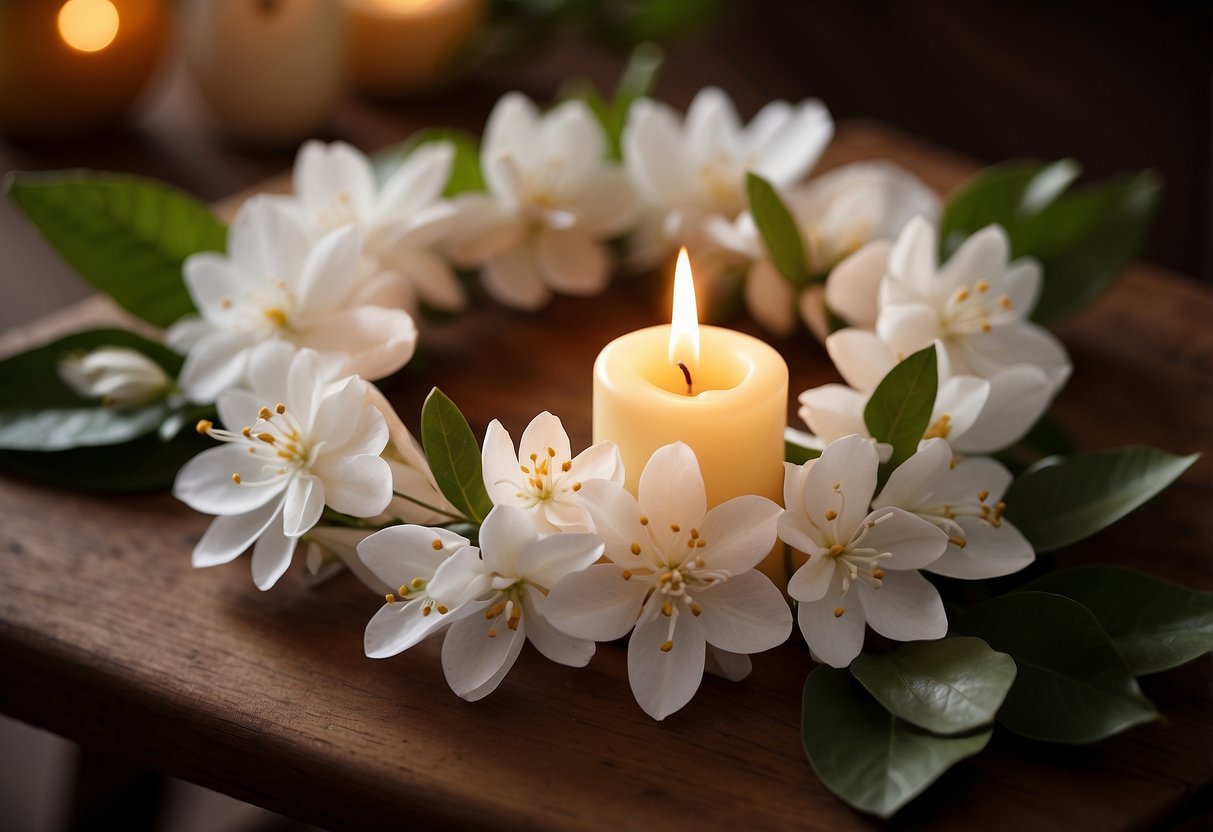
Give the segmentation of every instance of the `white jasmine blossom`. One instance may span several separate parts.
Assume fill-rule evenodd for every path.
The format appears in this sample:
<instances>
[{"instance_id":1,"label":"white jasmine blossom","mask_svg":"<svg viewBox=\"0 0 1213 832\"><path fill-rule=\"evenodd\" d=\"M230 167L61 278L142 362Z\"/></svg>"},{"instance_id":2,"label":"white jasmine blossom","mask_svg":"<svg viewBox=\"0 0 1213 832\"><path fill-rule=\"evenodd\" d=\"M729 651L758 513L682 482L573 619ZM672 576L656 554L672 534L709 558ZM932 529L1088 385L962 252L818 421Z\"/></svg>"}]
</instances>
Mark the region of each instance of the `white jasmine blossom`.
<instances>
[{"instance_id":1,"label":"white jasmine blossom","mask_svg":"<svg viewBox=\"0 0 1213 832\"><path fill-rule=\"evenodd\" d=\"M980 579L1006 575L1019 571L1032 563L1035 557L1033 547L1003 515L1006 506L1001 500L1012 479L1010 472L995 460L984 457L971 457L957 461L949 444L942 439L930 439L919 450L897 468L873 503L875 509L894 506L913 513L937 526L948 535L948 545L943 555L924 568L929 571L955 578Z\"/></svg>"},{"instance_id":2,"label":"white jasmine blossom","mask_svg":"<svg viewBox=\"0 0 1213 832\"><path fill-rule=\"evenodd\" d=\"M957 453L993 453L1014 444L1040 419L1052 400L1055 388L1044 369L1030 364L1014 365L997 370L987 378L952 374L947 352L937 343L939 385L933 410L924 438L945 438ZM897 362L894 356L875 333L848 328L830 335L825 342L837 369L852 386L828 384L800 394L800 416L824 445L852 433L868 435L862 412L872 391Z\"/></svg>"},{"instance_id":3,"label":"white jasmine blossom","mask_svg":"<svg viewBox=\"0 0 1213 832\"><path fill-rule=\"evenodd\" d=\"M641 265L652 266L669 256L681 244L689 248L698 265L710 259L712 250L722 248L706 233L709 222L732 222L746 206L746 173L755 172L780 188L798 182L812 168L833 135L833 121L822 102L809 99L795 106L781 100L768 104L744 127L731 100L722 90L709 86L695 96L683 121L670 107L644 98L632 103L622 139L626 167L648 207L648 218L639 233L635 257Z\"/></svg>"},{"instance_id":4,"label":"white jasmine blossom","mask_svg":"<svg viewBox=\"0 0 1213 832\"><path fill-rule=\"evenodd\" d=\"M100 399L104 406L122 409L137 407L170 394L174 389L173 381L160 365L142 353L130 348L109 346L63 355L58 364L59 375L64 384L81 397Z\"/></svg>"},{"instance_id":5,"label":"white jasmine blossom","mask_svg":"<svg viewBox=\"0 0 1213 832\"><path fill-rule=\"evenodd\" d=\"M298 540L317 524L326 505L341 513L357 517L372 517L384 511L392 497L391 471L380 455L389 439L385 421L377 409L367 404L366 383L355 376L331 383L324 381L320 356L311 350L294 351L288 344L269 344L254 353L249 374L252 390L227 390L217 400L220 420L228 429L220 429L204 419L198 426L199 431L224 443L193 458L178 473L172 493L196 511L217 516L192 552L196 568L227 563L253 546L252 569L254 581L261 590L269 589L288 568Z\"/></svg>"},{"instance_id":6,"label":"white jasmine blossom","mask_svg":"<svg viewBox=\"0 0 1213 832\"><path fill-rule=\"evenodd\" d=\"M368 280L367 294L375 297L375 306L402 307L415 314L420 300L437 309L456 311L466 306L465 294L449 264L436 251L437 244L446 237L454 210L452 203L441 198L450 174L455 149L447 142L431 142L418 147L389 174L380 188L370 161L361 151L343 142L324 143L312 140L301 146L293 171L294 197L289 200L301 216L322 234L352 224L362 237L366 266L374 276Z\"/></svg>"},{"instance_id":7,"label":"white jasmine blossom","mask_svg":"<svg viewBox=\"0 0 1213 832\"><path fill-rule=\"evenodd\" d=\"M405 606L396 614L397 600L391 596L367 629L367 654L374 657L395 654L449 623L442 651L443 668L449 686L458 696L474 702L495 690L514 663L524 643L529 640L547 659L570 666L585 666L594 652L594 642L560 633L549 621L545 610L549 589L567 575L586 568L602 555L602 542L593 534L569 533L540 537L527 513L511 506L495 506L481 525L479 548L452 533L412 526L389 529L370 538L360 548L360 554L382 579L397 581ZM395 556L403 566L389 570L384 564Z\"/></svg>"},{"instance_id":8,"label":"white jasmine blossom","mask_svg":"<svg viewBox=\"0 0 1213 832\"><path fill-rule=\"evenodd\" d=\"M455 201L458 214L448 241L448 253L458 264L480 268L485 289L500 303L531 311L544 305L553 293L593 296L609 283L611 255L604 242L625 232L633 222L639 202L624 172L605 160L605 138L595 118L583 101L567 101L541 115L532 101L519 93L509 93L496 104L486 126L481 156L488 194L461 194Z\"/></svg>"},{"instance_id":9,"label":"white jasmine blossom","mask_svg":"<svg viewBox=\"0 0 1213 832\"><path fill-rule=\"evenodd\" d=\"M924 219L916 218L908 224L891 250L880 286L879 308L874 329L878 342L867 336L846 342L846 349L831 353L844 376L861 390L865 385L852 380L863 373L857 366L868 364L867 375L875 375L886 356L903 357L936 342L952 374L990 378L1013 365L1030 364L1044 370L1053 393L1061 388L1072 368L1064 348L1052 334L1028 319L1038 298L1041 275L1039 263L1027 257L1009 263L1009 241L1003 228L992 224L968 238L942 267L938 262L936 229ZM877 269L879 258L873 258L868 268Z\"/></svg>"},{"instance_id":10,"label":"white jasmine blossom","mask_svg":"<svg viewBox=\"0 0 1213 832\"><path fill-rule=\"evenodd\" d=\"M358 233L347 225L313 240L310 231L285 208L262 196L247 201L230 228L227 254L201 253L186 259L183 278L200 315L181 320L168 331L169 344L187 355L178 383L192 402L213 402L221 391L243 384L254 349L268 341L284 341L298 348L312 348L319 354L321 374L330 379L356 374L372 380L394 373L412 357L418 333L411 317L404 310L374 305L366 294Z\"/></svg>"},{"instance_id":11,"label":"white jasmine blossom","mask_svg":"<svg viewBox=\"0 0 1213 832\"><path fill-rule=\"evenodd\" d=\"M786 640L791 628L791 616L779 590L754 567L769 553L775 541L779 506L759 496L739 496L708 511L703 480L694 452L682 442L658 448L644 469L635 499L617 482L598 480L586 483L581 493L611 562L592 566L561 581L548 597L548 615L559 628L577 637L602 641L620 638L632 631L628 652L629 681L637 701L645 712L658 721L684 707L698 689L705 666L705 650L720 673L734 680L749 674L748 654L769 649Z\"/></svg>"},{"instance_id":12,"label":"white jasmine blossom","mask_svg":"<svg viewBox=\"0 0 1213 832\"><path fill-rule=\"evenodd\" d=\"M942 557L949 536L931 523L899 508L886 506L869 511L877 480L878 456L872 443L856 435L831 443L817 459L798 466L785 463L785 512L778 518L779 538L809 558L789 580L788 593L798 601L798 623L814 658L835 667L846 667L861 652L866 624L885 637L900 641L936 639L946 635L947 619L937 590L917 572Z\"/></svg>"},{"instance_id":13,"label":"white jasmine blossom","mask_svg":"<svg viewBox=\"0 0 1213 832\"><path fill-rule=\"evenodd\" d=\"M599 478L622 484L625 470L616 444L609 441L599 442L574 457L571 452L569 439L560 420L546 410L533 419L522 435L517 453L509 434L497 419L488 426L483 445L483 475L487 491L494 504L514 506L526 510L541 534L593 531L592 522L582 502L580 493L585 483Z\"/></svg>"},{"instance_id":14,"label":"white jasmine blossom","mask_svg":"<svg viewBox=\"0 0 1213 832\"><path fill-rule=\"evenodd\" d=\"M439 567L458 551L471 545L467 539L451 531L414 525L403 525L384 529L368 536L357 546L358 560L375 578L385 595L385 603L367 625L364 637L365 654L371 658L387 658L408 649L456 620L447 608L430 595L429 588Z\"/></svg>"},{"instance_id":15,"label":"white jasmine blossom","mask_svg":"<svg viewBox=\"0 0 1213 832\"><path fill-rule=\"evenodd\" d=\"M854 326L875 326L877 293L884 266L871 280L870 271L840 265L847 257L873 241L893 241L909 221L919 215L934 219L939 211L939 198L913 174L889 162L859 162L841 167L786 190L781 194L800 230L810 276L828 275L823 293L818 284L808 287L798 295L771 260L750 211L744 211L731 225L718 218L708 223L707 231L716 243L745 257L749 262L744 294L750 314L767 329L784 335L794 327L797 313L821 339L828 333L818 328L825 319L823 303Z\"/></svg>"}]
</instances>

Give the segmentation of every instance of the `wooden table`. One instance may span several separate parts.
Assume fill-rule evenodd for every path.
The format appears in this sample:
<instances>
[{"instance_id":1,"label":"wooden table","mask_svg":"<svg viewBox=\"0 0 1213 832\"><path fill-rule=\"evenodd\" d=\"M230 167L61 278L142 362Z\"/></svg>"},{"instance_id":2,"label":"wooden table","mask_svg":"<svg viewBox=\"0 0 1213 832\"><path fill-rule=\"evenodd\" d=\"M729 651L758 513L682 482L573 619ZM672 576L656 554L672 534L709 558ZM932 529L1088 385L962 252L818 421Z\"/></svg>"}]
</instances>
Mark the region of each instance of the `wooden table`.
<instances>
[{"instance_id":1,"label":"wooden table","mask_svg":"<svg viewBox=\"0 0 1213 832\"><path fill-rule=\"evenodd\" d=\"M0 477L0 709L19 719L309 822L336 829L422 828L581 829L857 829L880 825L837 802L816 780L799 746L799 692L811 664L806 650L795 642L755 658L753 677L738 685L708 677L694 702L662 724L648 720L630 698L624 649L604 644L588 668L579 671L545 662L528 648L499 690L482 703L466 704L446 688L434 642L384 662L362 656L362 628L381 602L346 575L315 590L290 575L268 594L253 588L246 559L204 572L190 569L188 553L209 522L162 494L114 499L83 495ZM1129 564L1194 587L1211 589L1213 404L1213 292L1160 270L1136 265L1099 305L1060 329L1077 369L1056 407L1059 420L1080 448L1146 442L1174 452L1204 451L1207 457L1156 502L1058 559L1064 564L1097 560ZM1210 659L1141 682L1166 718L1093 747L1067 748L1028 744L999 731L985 754L958 766L896 820L900 826L960 829L1133 829L1206 823L1213 771ZM590 441L590 364L608 339L662 317L643 286L622 281L598 300L559 299L539 315L524 315L483 302L457 321L424 327L420 356L391 394L411 425L430 386L437 383L464 408L478 433L496 416L516 435L535 412L548 407L562 417L577 447ZM891 157L945 192L973 169L972 164L871 123L844 124L822 167L864 158ZM806 336L777 342L791 366L793 392L835 379L825 353Z\"/></svg>"}]
</instances>

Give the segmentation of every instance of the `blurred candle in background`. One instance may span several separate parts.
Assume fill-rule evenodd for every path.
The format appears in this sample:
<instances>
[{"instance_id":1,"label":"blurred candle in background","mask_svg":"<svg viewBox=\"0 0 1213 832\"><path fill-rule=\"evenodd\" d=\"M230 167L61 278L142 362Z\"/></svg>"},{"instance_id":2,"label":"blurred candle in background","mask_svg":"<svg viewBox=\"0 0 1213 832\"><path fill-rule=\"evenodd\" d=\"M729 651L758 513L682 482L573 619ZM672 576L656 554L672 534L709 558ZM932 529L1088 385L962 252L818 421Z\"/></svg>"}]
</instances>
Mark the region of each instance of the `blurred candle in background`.
<instances>
[{"instance_id":1,"label":"blurred candle in background","mask_svg":"<svg viewBox=\"0 0 1213 832\"><path fill-rule=\"evenodd\" d=\"M189 69L203 100L209 105L227 136L244 143L264 147L286 147L318 133L340 94L343 83L343 18L339 0L190 0L186 20L186 52Z\"/></svg>"},{"instance_id":2,"label":"blurred candle in background","mask_svg":"<svg viewBox=\"0 0 1213 832\"><path fill-rule=\"evenodd\" d=\"M461 54L485 19L487 10L485 0L345 0L348 23L349 78L355 91L373 97L387 98L430 92L442 87L455 76Z\"/></svg>"},{"instance_id":3,"label":"blurred candle in background","mask_svg":"<svg viewBox=\"0 0 1213 832\"><path fill-rule=\"evenodd\" d=\"M63 140L112 126L128 113L154 71L163 50L167 25L164 3L154 0L0 0L0 128L8 135L29 140Z\"/></svg>"}]
</instances>

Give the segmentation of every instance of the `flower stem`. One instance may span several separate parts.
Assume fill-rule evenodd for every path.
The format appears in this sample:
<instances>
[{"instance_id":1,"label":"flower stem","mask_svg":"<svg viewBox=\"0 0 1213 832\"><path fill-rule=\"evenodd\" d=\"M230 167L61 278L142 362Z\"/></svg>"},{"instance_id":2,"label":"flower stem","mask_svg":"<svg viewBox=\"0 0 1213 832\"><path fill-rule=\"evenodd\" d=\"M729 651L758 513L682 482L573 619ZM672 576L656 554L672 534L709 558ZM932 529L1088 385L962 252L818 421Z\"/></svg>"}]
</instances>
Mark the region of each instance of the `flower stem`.
<instances>
[{"instance_id":1,"label":"flower stem","mask_svg":"<svg viewBox=\"0 0 1213 832\"><path fill-rule=\"evenodd\" d=\"M394 496L398 497L425 509L452 519L452 520L462 522L467 520L463 516L443 510L408 495L398 492L393 492Z\"/></svg>"}]
</instances>

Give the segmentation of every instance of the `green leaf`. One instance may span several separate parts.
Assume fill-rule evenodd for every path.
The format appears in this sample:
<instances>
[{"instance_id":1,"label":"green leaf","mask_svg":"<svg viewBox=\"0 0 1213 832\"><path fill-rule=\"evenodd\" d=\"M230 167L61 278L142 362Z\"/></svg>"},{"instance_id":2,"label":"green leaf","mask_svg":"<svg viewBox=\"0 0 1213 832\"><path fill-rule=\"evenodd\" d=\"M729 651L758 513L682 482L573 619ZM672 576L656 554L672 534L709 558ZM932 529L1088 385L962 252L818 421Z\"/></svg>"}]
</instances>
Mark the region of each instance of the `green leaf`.
<instances>
[{"instance_id":1,"label":"green leaf","mask_svg":"<svg viewBox=\"0 0 1213 832\"><path fill-rule=\"evenodd\" d=\"M938 386L937 358L933 344L895 365L874 390L864 409L864 420L869 432L877 441L891 444L894 450L888 466L893 468L915 453L920 442L929 425Z\"/></svg>"},{"instance_id":2,"label":"green leaf","mask_svg":"<svg viewBox=\"0 0 1213 832\"><path fill-rule=\"evenodd\" d=\"M443 193L448 197L471 191L484 191L486 187L479 161L479 142L475 137L464 131L447 128L429 128L414 133L407 141L376 154L373 161L377 176L381 181L385 180L415 151L423 145L439 142L447 142L453 146L454 152L450 176Z\"/></svg>"},{"instance_id":3,"label":"green leaf","mask_svg":"<svg viewBox=\"0 0 1213 832\"><path fill-rule=\"evenodd\" d=\"M991 728L960 736L943 737L931 734L889 714L841 669L820 666L809 675L803 692L802 737L805 751L817 775L829 790L854 808L886 819L922 792L952 765L983 750L991 735Z\"/></svg>"},{"instance_id":4,"label":"green leaf","mask_svg":"<svg viewBox=\"0 0 1213 832\"><path fill-rule=\"evenodd\" d=\"M984 639L991 648L1010 654L1017 667L1017 676L996 719L1011 731L1031 739L1068 744L1091 743L1155 718L1158 713L1142 693L1116 648L1090 611L1074 600L1046 592L1014 592L971 607L952 622L956 631Z\"/></svg>"},{"instance_id":5,"label":"green leaf","mask_svg":"<svg viewBox=\"0 0 1213 832\"><path fill-rule=\"evenodd\" d=\"M1015 678L1016 668L1010 656L993 650L979 638L953 637L935 641L913 642L901 645L882 655L862 653L850 666L851 673L883 707L895 716L933 733L950 735L970 731L992 722Z\"/></svg>"},{"instance_id":6,"label":"green leaf","mask_svg":"<svg viewBox=\"0 0 1213 832\"><path fill-rule=\"evenodd\" d=\"M118 444L154 431L162 424L171 411L162 398L137 408L119 409L104 407L96 400L82 398L61 381L58 370L59 361L67 354L108 346L134 349L157 362L172 379L179 372L183 358L162 346L125 330L105 329L74 334L0 362L0 449L36 451L59 451L74 447Z\"/></svg>"},{"instance_id":7,"label":"green leaf","mask_svg":"<svg viewBox=\"0 0 1213 832\"><path fill-rule=\"evenodd\" d=\"M106 293L131 313L157 326L166 327L195 309L182 280L182 265L189 255L203 251L223 251L226 247L226 226L202 203L183 192L160 183L138 177L75 171L44 173L11 173L4 189L39 230L45 239L90 285Z\"/></svg>"},{"instance_id":8,"label":"green leaf","mask_svg":"<svg viewBox=\"0 0 1213 832\"><path fill-rule=\"evenodd\" d=\"M1010 236L1012 257L1034 256L1042 263L1045 278L1033 319L1039 322L1054 321L1086 305L1104 291L1139 248L1161 194L1161 183L1151 170L1118 177L1066 192L1081 170L1071 159L1045 165L1035 162L1013 162L989 168L970 180L949 200L941 220L941 246L945 255L951 255L965 238L993 222L1002 225Z\"/></svg>"},{"instance_id":9,"label":"green leaf","mask_svg":"<svg viewBox=\"0 0 1213 832\"><path fill-rule=\"evenodd\" d=\"M796 289L802 289L808 284L810 275L802 236L795 219L776 190L767 180L752 172L747 174L746 185L751 213L771 259L783 277Z\"/></svg>"},{"instance_id":10,"label":"green leaf","mask_svg":"<svg viewBox=\"0 0 1213 832\"><path fill-rule=\"evenodd\" d=\"M1174 668L1213 650L1213 593L1197 591L1123 566L1091 565L1051 573L1027 585L1024 589L1052 593L1070 598L1085 606L1097 619L1134 675L1139 676Z\"/></svg>"},{"instance_id":11,"label":"green leaf","mask_svg":"<svg viewBox=\"0 0 1213 832\"><path fill-rule=\"evenodd\" d=\"M423 405L421 421L421 432L423 447L438 485L450 503L474 523L480 524L493 506L484 485L480 449L465 418L453 402L438 389L434 387Z\"/></svg>"},{"instance_id":12,"label":"green leaf","mask_svg":"<svg viewBox=\"0 0 1213 832\"><path fill-rule=\"evenodd\" d=\"M0 469L73 490L119 493L143 492L168 488L173 482L177 472L188 460L215 443L192 431L184 431L169 442L162 441L153 433L122 444L93 447L82 447L55 453L27 451L0 451Z\"/></svg>"},{"instance_id":13,"label":"green leaf","mask_svg":"<svg viewBox=\"0 0 1213 832\"><path fill-rule=\"evenodd\" d=\"M789 440L785 440L785 460L790 463L798 465L802 465L809 460L818 458L821 454L821 450L804 446Z\"/></svg>"},{"instance_id":14,"label":"green leaf","mask_svg":"<svg viewBox=\"0 0 1213 832\"><path fill-rule=\"evenodd\" d=\"M1118 520L1166 488L1199 459L1199 454L1180 457L1142 445L1081 453L1066 457L1051 457L1032 467L1013 482L1004 499L1007 505L1006 515L1027 538L1038 552L1051 551L1085 538Z\"/></svg>"}]
</instances>

